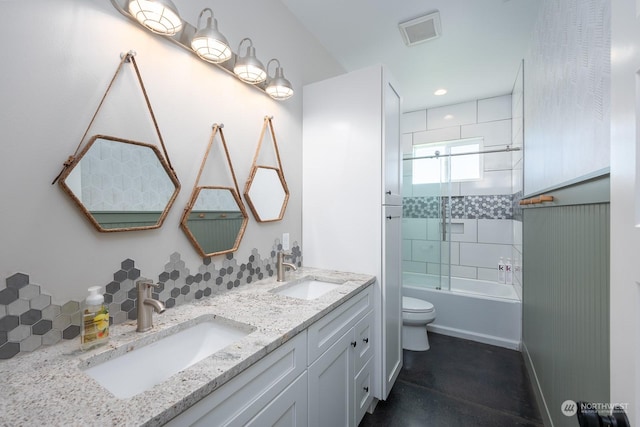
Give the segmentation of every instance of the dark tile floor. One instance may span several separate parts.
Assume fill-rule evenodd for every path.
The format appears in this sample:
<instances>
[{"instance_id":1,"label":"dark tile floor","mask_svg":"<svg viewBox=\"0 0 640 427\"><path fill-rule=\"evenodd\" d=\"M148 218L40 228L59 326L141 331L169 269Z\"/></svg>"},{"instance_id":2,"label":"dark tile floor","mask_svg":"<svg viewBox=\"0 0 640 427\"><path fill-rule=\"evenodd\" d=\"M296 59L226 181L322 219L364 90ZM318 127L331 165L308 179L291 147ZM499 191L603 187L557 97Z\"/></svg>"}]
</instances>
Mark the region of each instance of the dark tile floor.
<instances>
[{"instance_id":1,"label":"dark tile floor","mask_svg":"<svg viewBox=\"0 0 640 427\"><path fill-rule=\"evenodd\" d=\"M444 427L455 426L486 427L539 427L543 426L521 352L442 335L429 333L431 349L425 352L404 351L404 366L387 400L379 402L373 414L366 414L359 427L379 426L384 427L421 427L425 426Z\"/></svg>"}]
</instances>

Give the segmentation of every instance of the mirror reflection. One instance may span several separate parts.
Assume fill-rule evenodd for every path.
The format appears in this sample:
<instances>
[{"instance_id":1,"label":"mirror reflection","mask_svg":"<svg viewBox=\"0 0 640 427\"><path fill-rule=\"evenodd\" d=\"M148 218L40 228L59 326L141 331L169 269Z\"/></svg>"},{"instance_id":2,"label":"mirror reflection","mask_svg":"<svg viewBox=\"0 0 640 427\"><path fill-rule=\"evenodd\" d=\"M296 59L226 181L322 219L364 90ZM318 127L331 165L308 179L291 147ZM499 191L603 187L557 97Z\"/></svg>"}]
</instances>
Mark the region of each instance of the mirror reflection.
<instances>
[{"instance_id":1,"label":"mirror reflection","mask_svg":"<svg viewBox=\"0 0 640 427\"><path fill-rule=\"evenodd\" d=\"M121 231L151 229L160 227L180 188L180 184L161 154L155 146L108 136L98 135L92 138L75 161L61 176L60 185L70 195L99 231Z\"/></svg>"},{"instance_id":2,"label":"mirror reflection","mask_svg":"<svg viewBox=\"0 0 640 427\"><path fill-rule=\"evenodd\" d=\"M230 188L220 187L198 187L192 199L192 208L186 211L182 221L181 226L198 251L203 256L212 256L234 251L238 248L248 221L248 217L236 191Z\"/></svg>"},{"instance_id":3,"label":"mirror reflection","mask_svg":"<svg viewBox=\"0 0 640 427\"><path fill-rule=\"evenodd\" d=\"M280 170L272 167L262 166L253 166L251 173L245 192L245 197L255 218L259 222L277 221L282 219L288 201L289 195L288 189Z\"/></svg>"}]
</instances>

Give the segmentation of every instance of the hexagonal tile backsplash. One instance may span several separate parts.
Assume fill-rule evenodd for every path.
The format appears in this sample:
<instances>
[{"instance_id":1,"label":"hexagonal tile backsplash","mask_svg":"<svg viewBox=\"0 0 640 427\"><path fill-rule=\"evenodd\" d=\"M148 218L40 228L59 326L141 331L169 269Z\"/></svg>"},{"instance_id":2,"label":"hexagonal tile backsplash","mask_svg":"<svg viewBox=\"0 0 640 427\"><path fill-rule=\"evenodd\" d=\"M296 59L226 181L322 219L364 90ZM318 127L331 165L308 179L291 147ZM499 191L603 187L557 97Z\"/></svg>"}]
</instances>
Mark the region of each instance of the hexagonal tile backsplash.
<instances>
[{"instance_id":1,"label":"hexagonal tile backsplash","mask_svg":"<svg viewBox=\"0 0 640 427\"><path fill-rule=\"evenodd\" d=\"M51 304L51 297L42 290L40 285L31 283L28 274L17 273L6 278L6 286L0 289L0 359L9 359L21 353L33 351L43 346L55 344L63 339L76 339L80 333L82 302L69 301L61 305ZM204 259L197 272L192 273L186 266L179 253L173 253L157 280L158 285L154 290L153 297L163 302L168 309L172 307L210 296L275 275L276 253L283 248L277 239L270 253L263 259L255 248L246 262L239 264L232 254L227 254L218 268L209 257ZM122 262L119 270L114 273L113 280L104 287L105 304L109 305L110 324L117 324L137 318L135 281L143 275L135 266L134 260L127 259ZM300 267L302 259L300 247L295 242L291 252L293 256L292 262Z\"/></svg>"}]
</instances>

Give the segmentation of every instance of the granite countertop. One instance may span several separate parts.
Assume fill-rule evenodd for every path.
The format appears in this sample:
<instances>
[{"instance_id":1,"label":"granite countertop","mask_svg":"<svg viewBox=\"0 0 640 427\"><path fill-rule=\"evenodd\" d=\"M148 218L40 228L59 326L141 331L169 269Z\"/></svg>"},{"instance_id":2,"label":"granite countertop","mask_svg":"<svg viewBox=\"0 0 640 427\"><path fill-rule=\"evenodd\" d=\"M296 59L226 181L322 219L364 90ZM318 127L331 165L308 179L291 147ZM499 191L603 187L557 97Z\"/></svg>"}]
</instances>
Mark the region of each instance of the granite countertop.
<instances>
[{"instance_id":1,"label":"granite countertop","mask_svg":"<svg viewBox=\"0 0 640 427\"><path fill-rule=\"evenodd\" d=\"M6 381L0 388L0 426L36 425L93 426L151 426L162 425L231 379L375 281L374 276L316 269L304 267L294 272L287 272L287 283L308 276L313 276L334 282L344 282L340 287L312 300L304 300L276 294L270 291L286 284L269 278L195 302L169 309L161 314L154 313L154 328L149 332L137 333L135 320L112 326L110 330L111 338L107 345L85 352L79 351L79 339L62 342L0 363L0 374ZM118 399L85 373L82 369L114 356L126 346L136 342L151 343L177 325L195 324L202 317L218 316L256 328L245 337L146 391L127 399ZM155 360L149 360L149 370L162 363L162 354Z\"/></svg>"}]
</instances>

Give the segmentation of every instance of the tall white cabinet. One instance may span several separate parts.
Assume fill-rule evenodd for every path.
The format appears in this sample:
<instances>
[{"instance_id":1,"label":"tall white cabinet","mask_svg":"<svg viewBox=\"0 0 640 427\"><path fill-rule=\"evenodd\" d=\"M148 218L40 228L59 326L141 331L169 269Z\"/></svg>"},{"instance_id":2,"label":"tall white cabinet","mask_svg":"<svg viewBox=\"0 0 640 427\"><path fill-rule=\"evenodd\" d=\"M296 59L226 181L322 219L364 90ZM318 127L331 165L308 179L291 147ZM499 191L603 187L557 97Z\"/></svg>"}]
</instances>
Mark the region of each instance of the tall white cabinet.
<instances>
[{"instance_id":1,"label":"tall white cabinet","mask_svg":"<svg viewBox=\"0 0 640 427\"><path fill-rule=\"evenodd\" d=\"M402 366L401 326L401 192L402 184L400 134L401 99L396 84L383 66L375 66L305 86L303 97L303 227L302 246L304 262L307 266L371 274L377 277L374 295L374 318L373 397L386 400Z\"/></svg>"}]
</instances>

